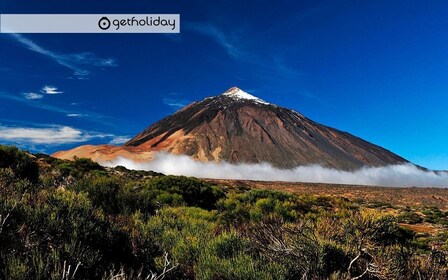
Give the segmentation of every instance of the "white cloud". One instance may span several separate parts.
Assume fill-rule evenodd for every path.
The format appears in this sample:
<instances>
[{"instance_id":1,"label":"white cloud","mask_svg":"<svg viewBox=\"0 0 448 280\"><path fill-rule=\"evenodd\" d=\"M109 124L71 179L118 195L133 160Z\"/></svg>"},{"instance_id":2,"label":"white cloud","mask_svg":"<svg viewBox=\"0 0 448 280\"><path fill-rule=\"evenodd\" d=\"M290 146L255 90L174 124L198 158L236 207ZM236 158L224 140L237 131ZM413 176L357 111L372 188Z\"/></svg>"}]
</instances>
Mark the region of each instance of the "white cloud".
<instances>
[{"instance_id":1,"label":"white cloud","mask_svg":"<svg viewBox=\"0 0 448 280\"><path fill-rule=\"evenodd\" d=\"M73 113L68 113L67 116L70 117L83 117L88 116L87 114Z\"/></svg>"},{"instance_id":2,"label":"white cloud","mask_svg":"<svg viewBox=\"0 0 448 280\"><path fill-rule=\"evenodd\" d=\"M90 74L90 72L87 68L86 70L85 67L113 67L117 66L116 60L113 58L103 58L99 57L94 54L89 52L85 52L69 54L63 54L52 51L44 48L27 38L20 34L12 33L10 36L30 50L43 55L53 60L59 64L68 68L75 72L73 73L77 79L86 79L86 76Z\"/></svg>"},{"instance_id":3,"label":"white cloud","mask_svg":"<svg viewBox=\"0 0 448 280\"><path fill-rule=\"evenodd\" d=\"M122 136L116 136L116 137L112 139L109 143L109 144L116 145L120 145L125 143L131 139L130 137Z\"/></svg>"},{"instance_id":4,"label":"white cloud","mask_svg":"<svg viewBox=\"0 0 448 280\"><path fill-rule=\"evenodd\" d=\"M62 91L58 90L59 89L53 86L45 85L41 90L42 93L53 95L54 94L59 94L63 93Z\"/></svg>"},{"instance_id":5,"label":"white cloud","mask_svg":"<svg viewBox=\"0 0 448 280\"><path fill-rule=\"evenodd\" d=\"M18 143L46 144L50 145L55 144L63 144L85 142L97 138L113 137L113 135L93 132L89 132L77 129L67 126L53 126L44 128L22 127L10 127L0 126L0 140Z\"/></svg>"},{"instance_id":6,"label":"white cloud","mask_svg":"<svg viewBox=\"0 0 448 280\"><path fill-rule=\"evenodd\" d=\"M163 102L166 106L167 105L175 110L180 110L178 109L182 108L192 102L183 99L171 98L163 98Z\"/></svg>"},{"instance_id":7,"label":"white cloud","mask_svg":"<svg viewBox=\"0 0 448 280\"><path fill-rule=\"evenodd\" d=\"M448 187L448 172L427 172L419 169L412 164L394 165L382 167L370 167L362 168L352 172L325 168L319 165L303 166L292 169L278 169L266 163L258 164L241 164L217 163L211 162L207 163L196 161L187 156L162 153L157 153L153 160L148 162L135 162L123 158L119 158L111 162L104 163L105 165L112 166L122 165L130 169L151 170L167 174L193 176L203 178L236 179L272 181L307 182L336 183L345 184L377 185L384 186L431 186Z\"/></svg>"},{"instance_id":8,"label":"white cloud","mask_svg":"<svg viewBox=\"0 0 448 280\"><path fill-rule=\"evenodd\" d=\"M37 102L23 98L24 97L18 95L0 91L0 100L2 99L9 100L23 104L32 108L36 108L42 110L59 113L65 115L72 114L74 110L71 108L61 106L55 106L41 102ZM116 127L118 122L124 122L120 119L88 110L77 109L76 111L81 111L83 116L90 116L84 120L97 123L113 128ZM79 105L77 102L75 105ZM70 105L74 106L73 104Z\"/></svg>"},{"instance_id":9,"label":"white cloud","mask_svg":"<svg viewBox=\"0 0 448 280\"><path fill-rule=\"evenodd\" d=\"M28 93L23 93L23 94L26 100L27 99L32 100L39 99L43 98L43 95L41 94L30 92Z\"/></svg>"}]
</instances>

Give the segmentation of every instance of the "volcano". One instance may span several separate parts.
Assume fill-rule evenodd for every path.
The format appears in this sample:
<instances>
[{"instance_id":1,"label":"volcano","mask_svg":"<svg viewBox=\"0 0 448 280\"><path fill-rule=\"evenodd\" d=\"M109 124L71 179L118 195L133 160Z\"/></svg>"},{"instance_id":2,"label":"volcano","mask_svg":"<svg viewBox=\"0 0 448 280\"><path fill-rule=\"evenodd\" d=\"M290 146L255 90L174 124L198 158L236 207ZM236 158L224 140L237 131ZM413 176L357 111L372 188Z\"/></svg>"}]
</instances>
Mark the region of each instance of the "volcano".
<instances>
[{"instance_id":1,"label":"volcano","mask_svg":"<svg viewBox=\"0 0 448 280\"><path fill-rule=\"evenodd\" d=\"M187 155L194 159L206 162L255 163L265 162L279 168L291 168L299 166L316 164L326 167L344 170L352 170L367 166L380 166L407 163L405 159L385 149L345 132L318 123L295 111L266 102L236 87L232 87L222 94L189 104L175 113L151 125L122 146L101 145L97 146L87 145L67 151L56 152L53 156L60 158L87 157L100 162L114 159L119 156L139 161L149 160L158 152L162 151L174 154Z\"/></svg>"}]
</instances>

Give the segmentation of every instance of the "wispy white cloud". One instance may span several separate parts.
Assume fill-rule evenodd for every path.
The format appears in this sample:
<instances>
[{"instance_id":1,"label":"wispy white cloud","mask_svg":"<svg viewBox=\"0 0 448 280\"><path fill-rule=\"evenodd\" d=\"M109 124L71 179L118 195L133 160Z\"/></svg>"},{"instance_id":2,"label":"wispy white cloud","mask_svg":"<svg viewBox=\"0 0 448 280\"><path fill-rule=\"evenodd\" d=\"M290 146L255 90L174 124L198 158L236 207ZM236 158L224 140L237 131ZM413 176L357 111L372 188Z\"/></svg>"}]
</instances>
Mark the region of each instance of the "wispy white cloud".
<instances>
[{"instance_id":1,"label":"wispy white cloud","mask_svg":"<svg viewBox=\"0 0 448 280\"><path fill-rule=\"evenodd\" d=\"M164 98L163 99L163 103L168 106L174 109L174 110L178 110L183 107L191 103L192 102L184 99L172 98L166 97Z\"/></svg>"},{"instance_id":2,"label":"wispy white cloud","mask_svg":"<svg viewBox=\"0 0 448 280\"><path fill-rule=\"evenodd\" d=\"M19 146L42 145L49 146L78 143L87 142L96 139L103 139L102 141L106 142L108 141L112 144L122 144L129 140L129 138L125 136L116 135L108 133L104 133L79 129L70 126L50 125L40 127L22 126L7 126L0 124L0 141L15 144Z\"/></svg>"},{"instance_id":3,"label":"wispy white cloud","mask_svg":"<svg viewBox=\"0 0 448 280\"><path fill-rule=\"evenodd\" d=\"M184 28L190 31L207 36L213 39L217 43L225 49L228 54L232 57L236 59L240 58L244 53L237 45L235 41L232 37L228 35L220 29L214 25L206 23L186 23Z\"/></svg>"},{"instance_id":4,"label":"wispy white cloud","mask_svg":"<svg viewBox=\"0 0 448 280\"><path fill-rule=\"evenodd\" d=\"M104 163L105 165L114 166L121 165L130 169L147 170L151 170L167 174L178 175L192 176L204 178L233 179L300 182L336 183L347 184L375 185L388 186L407 186L448 187L448 172L435 172L422 170L411 164L393 165L381 167L366 167L351 172L327 168L318 165L300 166L293 169L278 169L267 163L255 164L232 164L224 162L219 163L211 162L200 162L184 155L176 155L160 152L155 155L154 160L147 162L136 162L123 158L119 158L111 162Z\"/></svg>"},{"instance_id":5,"label":"wispy white cloud","mask_svg":"<svg viewBox=\"0 0 448 280\"><path fill-rule=\"evenodd\" d=\"M30 101L33 99L26 98L25 94L24 96L25 98L20 97L20 96L0 91L0 99L4 99L14 101L25 105L31 107L44 110L53 112L66 114L71 113L71 112L63 108L51 105L42 102Z\"/></svg>"},{"instance_id":6,"label":"wispy white cloud","mask_svg":"<svg viewBox=\"0 0 448 280\"><path fill-rule=\"evenodd\" d=\"M41 94L30 92L26 93L23 93L23 94L25 98L26 99L30 100L41 99L43 98L43 95Z\"/></svg>"},{"instance_id":7,"label":"wispy white cloud","mask_svg":"<svg viewBox=\"0 0 448 280\"><path fill-rule=\"evenodd\" d=\"M278 56L274 58L274 64L280 72L281 74L286 76L290 78L296 78L303 75L303 73L302 73L296 69L290 66L286 63L284 58Z\"/></svg>"},{"instance_id":8,"label":"wispy white cloud","mask_svg":"<svg viewBox=\"0 0 448 280\"><path fill-rule=\"evenodd\" d=\"M75 113L68 113L67 116L70 117L83 117L88 116L87 114Z\"/></svg>"},{"instance_id":9,"label":"wispy white cloud","mask_svg":"<svg viewBox=\"0 0 448 280\"><path fill-rule=\"evenodd\" d=\"M42 93L53 95L55 94L59 94L63 93L62 91L58 90L59 89L53 86L47 85L45 85L41 90Z\"/></svg>"},{"instance_id":10,"label":"wispy white cloud","mask_svg":"<svg viewBox=\"0 0 448 280\"><path fill-rule=\"evenodd\" d=\"M42 94L47 94L51 95L64 93L55 87L46 85L39 91L42 93L29 92L23 93L24 98L28 100L34 100L41 99L45 96Z\"/></svg>"},{"instance_id":11,"label":"wispy white cloud","mask_svg":"<svg viewBox=\"0 0 448 280\"><path fill-rule=\"evenodd\" d=\"M0 91L0 99L10 100L16 102L20 103L23 105L42 110L63 114L67 116L69 114L74 114L73 108L65 108L60 106L56 106L42 102L39 100L30 100L23 98L23 96L12 94L5 92ZM85 119L85 120L106 125L110 127L115 127L117 122L122 121L122 120L106 115L91 111L83 110L79 109L77 114L81 114L84 116L88 116L90 117Z\"/></svg>"},{"instance_id":12,"label":"wispy white cloud","mask_svg":"<svg viewBox=\"0 0 448 280\"><path fill-rule=\"evenodd\" d=\"M0 140L5 141L20 143L45 144L49 145L58 144L64 144L84 142L97 138L113 137L113 135L107 134L83 131L69 126L52 126L43 128L23 127L10 127L0 126Z\"/></svg>"},{"instance_id":13,"label":"wispy white cloud","mask_svg":"<svg viewBox=\"0 0 448 280\"><path fill-rule=\"evenodd\" d=\"M119 145L123 144L127 142L131 139L130 137L122 136L117 136L115 137L108 143L114 145Z\"/></svg>"},{"instance_id":14,"label":"wispy white cloud","mask_svg":"<svg viewBox=\"0 0 448 280\"><path fill-rule=\"evenodd\" d=\"M74 76L79 79L85 79L91 72L85 67L113 67L117 66L117 61L113 58L103 58L99 57L92 53L88 52L84 52L69 54L64 54L55 52L45 48L41 46L29 39L20 34L12 33L10 36L30 50L43 55L51 59L61 65L66 67L70 69L74 72Z\"/></svg>"}]
</instances>

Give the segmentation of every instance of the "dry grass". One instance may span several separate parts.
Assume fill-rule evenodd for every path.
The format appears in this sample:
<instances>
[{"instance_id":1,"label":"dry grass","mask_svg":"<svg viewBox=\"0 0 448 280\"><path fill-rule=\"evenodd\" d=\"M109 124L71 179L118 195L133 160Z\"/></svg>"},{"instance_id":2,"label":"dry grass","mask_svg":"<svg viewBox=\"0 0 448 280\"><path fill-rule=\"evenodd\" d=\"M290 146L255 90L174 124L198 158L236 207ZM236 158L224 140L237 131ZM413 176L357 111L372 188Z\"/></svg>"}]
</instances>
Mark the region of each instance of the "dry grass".
<instances>
[{"instance_id":1,"label":"dry grass","mask_svg":"<svg viewBox=\"0 0 448 280\"><path fill-rule=\"evenodd\" d=\"M400 226L407 229L411 230L418 233L427 233L433 235L434 235L440 231L440 229L431 224L425 223L419 224L415 224L411 225L411 224L400 223Z\"/></svg>"}]
</instances>

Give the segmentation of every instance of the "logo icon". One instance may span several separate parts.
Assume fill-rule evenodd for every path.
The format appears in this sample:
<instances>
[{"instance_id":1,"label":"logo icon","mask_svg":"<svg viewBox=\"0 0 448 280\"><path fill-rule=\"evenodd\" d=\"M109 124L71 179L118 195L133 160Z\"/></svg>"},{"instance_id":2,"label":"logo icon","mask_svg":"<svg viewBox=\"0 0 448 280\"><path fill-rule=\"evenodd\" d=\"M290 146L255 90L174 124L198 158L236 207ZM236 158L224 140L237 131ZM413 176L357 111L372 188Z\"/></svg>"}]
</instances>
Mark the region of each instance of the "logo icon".
<instances>
[{"instance_id":1,"label":"logo icon","mask_svg":"<svg viewBox=\"0 0 448 280\"><path fill-rule=\"evenodd\" d=\"M102 17L98 22L98 25L100 29L105 30L109 29L109 28L111 24L110 20L106 17Z\"/></svg>"}]
</instances>

